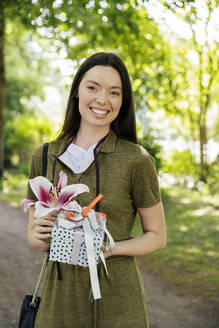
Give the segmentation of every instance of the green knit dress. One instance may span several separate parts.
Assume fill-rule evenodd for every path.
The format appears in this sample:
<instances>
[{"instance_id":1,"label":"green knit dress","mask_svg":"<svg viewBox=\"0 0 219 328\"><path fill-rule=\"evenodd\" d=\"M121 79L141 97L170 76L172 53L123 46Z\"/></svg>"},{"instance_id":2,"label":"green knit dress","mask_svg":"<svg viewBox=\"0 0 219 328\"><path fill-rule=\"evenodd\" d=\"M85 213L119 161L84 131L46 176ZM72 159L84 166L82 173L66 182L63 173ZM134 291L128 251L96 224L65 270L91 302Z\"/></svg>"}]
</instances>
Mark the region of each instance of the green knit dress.
<instances>
[{"instance_id":1,"label":"green knit dress","mask_svg":"<svg viewBox=\"0 0 219 328\"><path fill-rule=\"evenodd\" d=\"M136 258L131 256L113 256L106 259L109 278L107 278L102 263L98 263L98 271L101 294L101 299L93 301L89 273L89 269L69 264L60 263L62 280L58 280L57 267L55 262L49 261L45 282L43 288L42 297L35 324L35 328L149 328L148 323L146 305L143 284L136 262ZM100 211L107 214L107 227L115 241L119 241L133 238L132 232L135 222L137 208L146 208L154 206L161 201L156 171L153 158L140 146L117 137L115 133L111 130L98 152L98 157L100 181L100 191L104 196L100 202ZM74 198L82 207L88 205L96 196L96 173L94 161L80 178L58 159L55 169L55 186L58 180L61 169L67 174L68 180L67 184L84 183L90 188L90 193L83 193ZM68 139L50 142L48 153L47 178L51 181L54 159L65 149ZM29 179L42 174L42 146L33 153L30 170ZM29 199L36 199L29 186L27 195Z\"/></svg>"}]
</instances>

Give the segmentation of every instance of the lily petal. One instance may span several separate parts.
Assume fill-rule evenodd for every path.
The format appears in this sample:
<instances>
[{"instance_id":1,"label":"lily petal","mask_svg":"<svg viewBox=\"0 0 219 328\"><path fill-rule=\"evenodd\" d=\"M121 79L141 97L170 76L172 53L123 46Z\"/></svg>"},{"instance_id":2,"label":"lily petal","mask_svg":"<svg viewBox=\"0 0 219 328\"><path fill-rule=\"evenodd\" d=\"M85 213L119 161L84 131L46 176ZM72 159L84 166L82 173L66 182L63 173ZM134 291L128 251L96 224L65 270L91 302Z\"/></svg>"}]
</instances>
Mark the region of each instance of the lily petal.
<instances>
[{"instance_id":1,"label":"lily petal","mask_svg":"<svg viewBox=\"0 0 219 328\"><path fill-rule=\"evenodd\" d=\"M39 201L38 200L35 204L36 211L35 212L34 216L37 218L48 215L50 213L56 210L56 208L54 207L48 207L50 206L46 203Z\"/></svg>"},{"instance_id":2,"label":"lily petal","mask_svg":"<svg viewBox=\"0 0 219 328\"><path fill-rule=\"evenodd\" d=\"M69 203L62 206L62 207L64 210L73 211L80 213L82 212L82 209L80 205L74 200L70 202Z\"/></svg>"},{"instance_id":3,"label":"lily petal","mask_svg":"<svg viewBox=\"0 0 219 328\"><path fill-rule=\"evenodd\" d=\"M32 200L27 199L23 199L20 203L20 205L25 213L26 211L27 213L27 210L30 206L35 204L37 202Z\"/></svg>"},{"instance_id":4,"label":"lily petal","mask_svg":"<svg viewBox=\"0 0 219 328\"><path fill-rule=\"evenodd\" d=\"M62 170L59 175L59 179L56 189L57 194L60 193L61 189L64 189L62 188L66 187L67 183L67 176Z\"/></svg>"},{"instance_id":5,"label":"lily petal","mask_svg":"<svg viewBox=\"0 0 219 328\"><path fill-rule=\"evenodd\" d=\"M74 197L81 193L85 192L89 192L89 187L84 184L73 184L68 186L67 186L62 189L59 195L57 205L63 207L61 206L67 203Z\"/></svg>"},{"instance_id":6,"label":"lily petal","mask_svg":"<svg viewBox=\"0 0 219 328\"><path fill-rule=\"evenodd\" d=\"M38 176L38 177L29 180L29 185L30 183L31 188L38 199L43 202L48 203L53 203L54 199L54 198L50 192L52 188L52 184L49 180L42 176Z\"/></svg>"}]
</instances>

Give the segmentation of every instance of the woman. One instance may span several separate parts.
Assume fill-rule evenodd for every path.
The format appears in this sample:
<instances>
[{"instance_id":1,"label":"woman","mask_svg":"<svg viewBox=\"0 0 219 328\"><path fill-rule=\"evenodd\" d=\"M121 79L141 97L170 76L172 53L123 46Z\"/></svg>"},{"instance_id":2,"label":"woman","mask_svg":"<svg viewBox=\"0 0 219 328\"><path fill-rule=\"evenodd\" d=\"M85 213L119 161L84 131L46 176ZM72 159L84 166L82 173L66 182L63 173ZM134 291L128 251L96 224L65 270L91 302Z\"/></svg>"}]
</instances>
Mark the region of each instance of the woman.
<instances>
[{"instance_id":1,"label":"woman","mask_svg":"<svg viewBox=\"0 0 219 328\"><path fill-rule=\"evenodd\" d=\"M75 199L81 206L85 206L91 202L100 191L104 196L99 205L99 211L107 213L107 227L115 241L115 249L108 253L103 245L103 250L109 274L109 280L105 274L102 263L97 264L102 298L92 302L88 268L60 263L62 278L60 281L55 262L49 262L42 298L35 325L36 327L57 328L63 327L70 328L92 328L96 327L105 328L119 328L148 327L145 299L140 275L136 263L135 256L152 253L165 247L166 239L165 220L159 190L157 177L152 157L141 147L137 145L135 117L133 97L129 75L125 66L119 57L111 53L97 53L86 60L80 67L73 81L67 108L64 124L59 138L49 144L47 174L47 178L57 183L60 171L63 170L68 175L68 184L79 183L87 184L91 192L78 195ZM28 238L30 245L38 251L44 252L49 249L51 231L54 224L54 218L50 216L38 219L34 218L34 208L31 208L29 215ZM42 174L42 146L33 153L30 174L30 179ZM132 232L137 210L141 219L143 234L137 237L133 238ZM34 195L29 187L28 198L33 199ZM94 159L94 149L98 150L98 155Z\"/></svg>"}]
</instances>

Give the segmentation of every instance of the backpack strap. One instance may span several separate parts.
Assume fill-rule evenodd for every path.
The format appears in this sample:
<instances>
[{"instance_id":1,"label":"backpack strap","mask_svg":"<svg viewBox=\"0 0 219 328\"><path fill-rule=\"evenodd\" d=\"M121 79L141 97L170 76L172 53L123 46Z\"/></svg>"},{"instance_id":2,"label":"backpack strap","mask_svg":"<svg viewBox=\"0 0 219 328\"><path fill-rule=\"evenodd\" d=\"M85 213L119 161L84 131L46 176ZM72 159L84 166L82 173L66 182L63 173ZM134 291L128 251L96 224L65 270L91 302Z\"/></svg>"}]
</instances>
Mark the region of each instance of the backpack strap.
<instances>
[{"instance_id":1,"label":"backpack strap","mask_svg":"<svg viewBox=\"0 0 219 328\"><path fill-rule=\"evenodd\" d=\"M47 169L47 159L48 149L49 143L45 143L43 146L43 176L46 177ZM58 279L58 280L62 280L62 274L60 264L59 262L56 262L57 267ZM48 264L48 259L49 259L49 252L47 252L47 253L44 260L47 264L44 264L44 266ZM35 297L34 299L33 297L32 304L34 300L35 302ZM37 295L38 291L34 293ZM41 285L41 280L40 283ZM43 268L42 269L43 271Z\"/></svg>"},{"instance_id":2,"label":"backpack strap","mask_svg":"<svg viewBox=\"0 0 219 328\"><path fill-rule=\"evenodd\" d=\"M48 147L49 143L45 143L43 146L43 176L46 177L47 169L47 159Z\"/></svg>"}]
</instances>

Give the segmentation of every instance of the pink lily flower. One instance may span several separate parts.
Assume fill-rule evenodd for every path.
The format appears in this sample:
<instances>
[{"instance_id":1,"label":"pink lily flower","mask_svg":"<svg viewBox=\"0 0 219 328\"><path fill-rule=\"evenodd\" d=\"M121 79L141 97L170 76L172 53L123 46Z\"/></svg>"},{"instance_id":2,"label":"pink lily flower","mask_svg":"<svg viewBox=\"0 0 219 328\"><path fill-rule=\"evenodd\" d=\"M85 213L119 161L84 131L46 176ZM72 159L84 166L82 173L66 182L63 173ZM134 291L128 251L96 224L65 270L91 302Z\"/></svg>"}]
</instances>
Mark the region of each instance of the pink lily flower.
<instances>
[{"instance_id":1,"label":"pink lily flower","mask_svg":"<svg viewBox=\"0 0 219 328\"><path fill-rule=\"evenodd\" d=\"M33 179L30 179L29 181L31 188L38 199L38 201L31 200L27 199L23 199L20 204L25 213L31 205L35 205L36 210L34 216L38 218L38 217L45 216L52 212L59 213L62 209L70 211L74 211L80 213L82 210L80 206L76 201L72 200L72 198L83 192L89 192L89 188L84 184L77 184L67 185L67 176L62 170L59 175L59 180L57 186L58 187L54 187L50 181L43 176L39 176Z\"/></svg>"}]
</instances>

